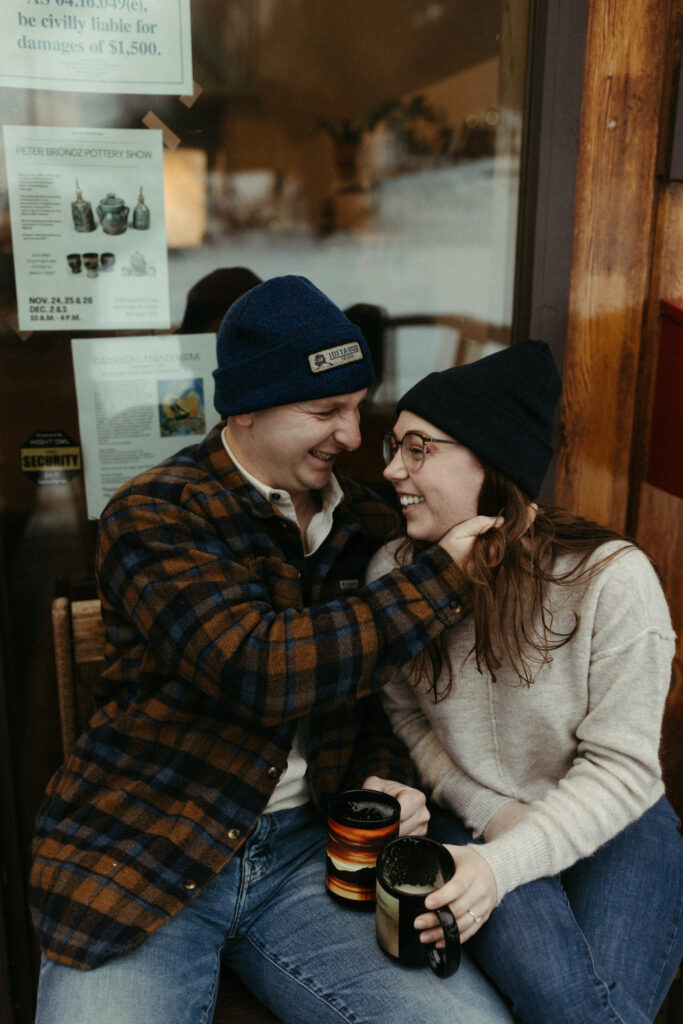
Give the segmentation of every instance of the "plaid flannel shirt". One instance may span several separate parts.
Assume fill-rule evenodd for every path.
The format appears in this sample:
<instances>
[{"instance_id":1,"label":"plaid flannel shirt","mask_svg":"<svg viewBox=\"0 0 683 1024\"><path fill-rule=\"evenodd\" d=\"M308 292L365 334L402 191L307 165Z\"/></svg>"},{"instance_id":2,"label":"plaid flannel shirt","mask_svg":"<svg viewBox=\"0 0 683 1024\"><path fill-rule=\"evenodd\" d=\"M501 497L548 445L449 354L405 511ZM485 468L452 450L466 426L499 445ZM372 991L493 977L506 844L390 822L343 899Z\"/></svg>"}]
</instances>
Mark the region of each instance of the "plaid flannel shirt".
<instances>
[{"instance_id":1,"label":"plaid flannel shirt","mask_svg":"<svg viewBox=\"0 0 683 1024\"><path fill-rule=\"evenodd\" d=\"M41 946L53 960L88 969L139 944L203 889L242 844L282 775L299 719L308 718L308 783L312 801L324 812L327 797L343 787L358 785L371 773L410 781L410 764L380 709L378 659L403 667L433 638L463 617L462 574L440 547L431 548L412 563L366 586L363 582L368 559L397 527L390 508L365 487L340 479L344 492L328 539L306 564L298 529L246 482L224 451L218 427L201 444L187 448L131 482L114 496L103 513L98 540L98 580L106 629L106 668L96 688L97 713L49 785L37 821L30 886L32 915Z\"/></svg>"}]
</instances>

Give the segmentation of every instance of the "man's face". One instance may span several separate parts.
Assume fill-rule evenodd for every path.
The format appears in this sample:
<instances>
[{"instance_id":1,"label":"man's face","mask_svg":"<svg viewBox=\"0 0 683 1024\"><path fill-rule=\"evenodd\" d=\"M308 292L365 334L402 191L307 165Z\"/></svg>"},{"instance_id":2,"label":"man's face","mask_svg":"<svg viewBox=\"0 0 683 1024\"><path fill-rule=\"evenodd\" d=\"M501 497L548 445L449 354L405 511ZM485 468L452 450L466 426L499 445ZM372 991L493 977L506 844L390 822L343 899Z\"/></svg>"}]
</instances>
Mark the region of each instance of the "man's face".
<instances>
[{"instance_id":1,"label":"man's face","mask_svg":"<svg viewBox=\"0 0 683 1024\"><path fill-rule=\"evenodd\" d=\"M337 454L357 449L361 443L359 406L367 393L367 388L350 394L300 402L250 413L251 425L249 430L243 432L241 452L245 467L266 486L287 490L293 497L309 491L322 489L331 477Z\"/></svg>"}]
</instances>

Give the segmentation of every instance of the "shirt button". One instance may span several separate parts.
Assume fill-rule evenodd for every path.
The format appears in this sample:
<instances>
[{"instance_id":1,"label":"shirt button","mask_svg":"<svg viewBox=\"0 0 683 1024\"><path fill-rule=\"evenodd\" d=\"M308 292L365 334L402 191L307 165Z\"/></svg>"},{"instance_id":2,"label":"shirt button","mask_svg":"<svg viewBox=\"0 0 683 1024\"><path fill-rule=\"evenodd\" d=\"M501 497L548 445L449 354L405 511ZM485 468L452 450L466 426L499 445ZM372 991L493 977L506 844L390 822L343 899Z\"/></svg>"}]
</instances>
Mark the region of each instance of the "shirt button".
<instances>
[{"instance_id":1,"label":"shirt button","mask_svg":"<svg viewBox=\"0 0 683 1024\"><path fill-rule=\"evenodd\" d=\"M280 773L278 768L275 766L270 766L267 770L267 774L269 778L274 778L278 777Z\"/></svg>"},{"instance_id":2,"label":"shirt button","mask_svg":"<svg viewBox=\"0 0 683 1024\"><path fill-rule=\"evenodd\" d=\"M194 880L190 879L186 879L183 883L183 888L187 891L193 891L197 888L197 884Z\"/></svg>"},{"instance_id":3,"label":"shirt button","mask_svg":"<svg viewBox=\"0 0 683 1024\"><path fill-rule=\"evenodd\" d=\"M454 613L459 615L462 611L462 607L460 604L456 604L453 608Z\"/></svg>"},{"instance_id":4,"label":"shirt button","mask_svg":"<svg viewBox=\"0 0 683 1024\"><path fill-rule=\"evenodd\" d=\"M234 840L239 838L241 834L240 829L233 827L228 830L227 835L229 839Z\"/></svg>"}]
</instances>

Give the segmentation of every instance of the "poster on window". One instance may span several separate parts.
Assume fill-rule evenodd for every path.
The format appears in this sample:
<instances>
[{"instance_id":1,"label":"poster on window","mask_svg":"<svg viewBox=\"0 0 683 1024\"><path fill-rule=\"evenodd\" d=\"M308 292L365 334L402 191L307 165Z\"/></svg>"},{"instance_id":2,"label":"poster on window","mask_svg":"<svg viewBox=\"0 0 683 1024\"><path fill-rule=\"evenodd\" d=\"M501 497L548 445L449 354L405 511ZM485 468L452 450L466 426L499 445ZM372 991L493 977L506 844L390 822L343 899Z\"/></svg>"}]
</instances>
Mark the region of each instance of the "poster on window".
<instances>
[{"instance_id":1,"label":"poster on window","mask_svg":"<svg viewBox=\"0 0 683 1024\"><path fill-rule=\"evenodd\" d=\"M19 330L28 331L159 329L170 327L170 314L163 178L163 147L161 131L142 129L135 130L4 126L4 134L15 271Z\"/></svg>"},{"instance_id":2,"label":"poster on window","mask_svg":"<svg viewBox=\"0 0 683 1024\"><path fill-rule=\"evenodd\" d=\"M122 485L137 474L156 465L186 445L199 442L220 418L213 406L216 335L208 334L95 338L73 338L71 342L75 379L88 516L92 519L98 518L110 496Z\"/></svg>"},{"instance_id":3,"label":"poster on window","mask_svg":"<svg viewBox=\"0 0 683 1024\"><path fill-rule=\"evenodd\" d=\"M193 93L191 46L190 0L3 0L2 29L0 36L0 85L24 88L112 93L132 93L186 95Z\"/></svg>"}]
</instances>

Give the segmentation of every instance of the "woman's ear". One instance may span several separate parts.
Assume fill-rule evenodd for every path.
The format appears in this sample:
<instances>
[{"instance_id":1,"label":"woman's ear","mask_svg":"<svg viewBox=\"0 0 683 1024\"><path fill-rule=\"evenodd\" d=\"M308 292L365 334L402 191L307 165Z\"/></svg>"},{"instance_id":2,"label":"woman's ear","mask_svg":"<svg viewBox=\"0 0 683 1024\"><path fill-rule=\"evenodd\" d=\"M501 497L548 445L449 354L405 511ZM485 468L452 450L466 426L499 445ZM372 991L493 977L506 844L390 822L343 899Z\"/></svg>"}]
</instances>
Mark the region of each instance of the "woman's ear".
<instances>
[{"instance_id":1,"label":"woman's ear","mask_svg":"<svg viewBox=\"0 0 683 1024\"><path fill-rule=\"evenodd\" d=\"M534 522L539 511L539 506L534 502L530 502L527 508L527 531L532 526Z\"/></svg>"}]
</instances>

